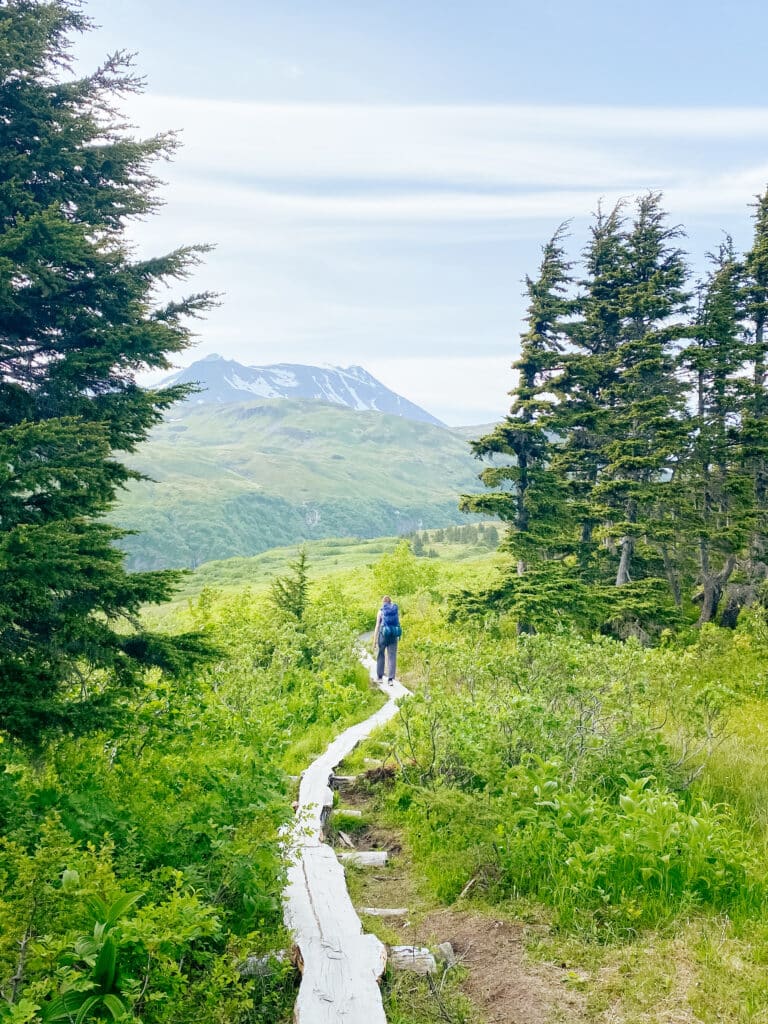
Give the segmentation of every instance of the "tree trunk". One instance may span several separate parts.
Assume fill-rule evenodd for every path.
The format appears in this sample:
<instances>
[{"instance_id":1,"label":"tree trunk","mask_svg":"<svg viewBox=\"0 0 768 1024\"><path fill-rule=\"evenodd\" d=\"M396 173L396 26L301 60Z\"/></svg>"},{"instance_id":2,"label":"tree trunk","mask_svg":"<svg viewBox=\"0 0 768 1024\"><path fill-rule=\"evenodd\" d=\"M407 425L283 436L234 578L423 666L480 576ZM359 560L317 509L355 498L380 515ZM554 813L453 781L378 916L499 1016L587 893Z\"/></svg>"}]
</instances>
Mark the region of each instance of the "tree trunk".
<instances>
[{"instance_id":1,"label":"tree trunk","mask_svg":"<svg viewBox=\"0 0 768 1024\"><path fill-rule=\"evenodd\" d=\"M625 536L621 542L621 555L615 583L616 586L622 586L631 581L629 572L635 541L633 537Z\"/></svg>"},{"instance_id":2,"label":"tree trunk","mask_svg":"<svg viewBox=\"0 0 768 1024\"><path fill-rule=\"evenodd\" d=\"M619 565L615 583L616 586L621 586L631 582L630 569L635 546L635 537L626 534L622 539L620 548L621 552ZM637 505L633 498L627 501L626 514L627 521L631 524L636 523L637 513Z\"/></svg>"},{"instance_id":3,"label":"tree trunk","mask_svg":"<svg viewBox=\"0 0 768 1024\"><path fill-rule=\"evenodd\" d=\"M679 573L675 569L673 561L665 544L661 548L666 577L669 584L676 607L679 608L682 606L682 599Z\"/></svg>"},{"instance_id":4,"label":"tree trunk","mask_svg":"<svg viewBox=\"0 0 768 1024\"><path fill-rule=\"evenodd\" d=\"M745 607L749 607L756 599L757 591L755 586L751 584L738 583L729 585L725 591L724 606L719 622L722 627L733 629L736 627L741 610Z\"/></svg>"},{"instance_id":5,"label":"tree trunk","mask_svg":"<svg viewBox=\"0 0 768 1024\"><path fill-rule=\"evenodd\" d=\"M714 577L710 576L704 581L701 613L697 622L697 627L712 620L716 614L720 599L722 595L722 591L717 588Z\"/></svg>"},{"instance_id":6,"label":"tree trunk","mask_svg":"<svg viewBox=\"0 0 768 1024\"><path fill-rule=\"evenodd\" d=\"M720 572L716 573L707 572L703 577L703 596L701 613L697 622L697 627L714 620L717 614L724 590L736 565L736 555L729 555L725 564ZM705 559L705 564L709 564Z\"/></svg>"}]
</instances>

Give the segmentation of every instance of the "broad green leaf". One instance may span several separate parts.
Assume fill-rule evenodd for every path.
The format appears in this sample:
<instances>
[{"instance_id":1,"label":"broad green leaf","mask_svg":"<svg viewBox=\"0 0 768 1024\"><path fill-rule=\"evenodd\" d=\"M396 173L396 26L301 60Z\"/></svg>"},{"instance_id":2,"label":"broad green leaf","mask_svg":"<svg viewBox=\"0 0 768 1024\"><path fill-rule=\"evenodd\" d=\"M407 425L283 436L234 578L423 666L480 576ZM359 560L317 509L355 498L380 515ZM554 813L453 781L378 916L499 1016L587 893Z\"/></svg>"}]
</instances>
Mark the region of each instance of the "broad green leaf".
<instances>
[{"instance_id":1,"label":"broad green leaf","mask_svg":"<svg viewBox=\"0 0 768 1024\"><path fill-rule=\"evenodd\" d=\"M87 1019L91 1009L92 1009L101 1001L100 997L96 995L91 996L86 998L75 1018L75 1024L82 1024Z\"/></svg>"},{"instance_id":2,"label":"broad green leaf","mask_svg":"<svg viewBox=\"0 0 768 1024\"><path fill-rule=\"evenodd\" d=\"M107 994L103 996L102 1001L114 1020L118 1020L125 1015L127 1008L119 998L113 994Z\"/></svg>"},{"instance_id":3,"label":"broad green leaf","mask_svg":"<svg viewBox=\"0 0 768 1024\"><path fill-rule=\"evenodd\" d=\"M107 992L112 989L115 979L117 964L117 947L111 936L107 936L93 970L93 979Z\"/></svg>"},{"instance_id":4,"label":"broad green leaf","mask_svg":"<svg viewBox=\"0 0 768 1024\"><path fill-rule=\"evenodd\" d=\"M57 997L44 1007L41 1012L42 1020L49 1024L56 1024L63 1021L71 1022L74 1014L78 1011L84 1000L90 998L85 992L71 990Z\"/></svg>"},{"instance_id":5,"label":"broad green leaf","mask_svg":"<svg viewBox=\"0 0 768 1024\"><path fill-rule=\"evenodd\" d=\"M106 921L107 927L113 927L121 917L125 914L128 909L141 899L144 894L139 890L134 892L125 894L117 898L111 905L108 910Z\"/></svg>"}]
</instances>

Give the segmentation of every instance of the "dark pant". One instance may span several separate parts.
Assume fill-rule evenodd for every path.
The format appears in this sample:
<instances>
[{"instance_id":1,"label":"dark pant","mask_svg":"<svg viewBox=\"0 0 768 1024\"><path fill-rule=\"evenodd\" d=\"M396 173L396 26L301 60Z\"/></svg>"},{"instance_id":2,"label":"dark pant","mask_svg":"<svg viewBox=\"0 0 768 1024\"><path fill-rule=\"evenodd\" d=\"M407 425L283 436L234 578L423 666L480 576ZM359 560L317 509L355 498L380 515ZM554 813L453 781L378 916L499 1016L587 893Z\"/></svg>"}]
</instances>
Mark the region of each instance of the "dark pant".
<instances>
[{"instance_id":1,"label":"dark pant","mask_svg":"<svg viewBox=\"0 0 768 1024\"><path fill-rule=\"evenodd\" d=\"M384 677L385 661L386 657L387 678L394 679L396 673L397 649L398 641L395 639L385 646L379 646L378 650L376 667L378 679Z\"/></svg>"}]
</instances>

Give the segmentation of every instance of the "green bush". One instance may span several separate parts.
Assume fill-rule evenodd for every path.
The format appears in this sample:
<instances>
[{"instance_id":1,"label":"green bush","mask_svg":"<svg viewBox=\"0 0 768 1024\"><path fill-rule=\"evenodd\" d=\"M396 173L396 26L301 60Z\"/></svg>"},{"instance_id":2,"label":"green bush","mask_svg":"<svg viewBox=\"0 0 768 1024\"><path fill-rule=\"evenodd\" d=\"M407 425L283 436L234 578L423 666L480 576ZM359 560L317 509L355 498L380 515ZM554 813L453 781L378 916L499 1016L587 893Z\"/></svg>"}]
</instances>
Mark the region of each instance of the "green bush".
<instances>
[{"instance_id":1,"label":"green bush","mask_svg":"<svg viewBox=\"0 0 768 1024\"><path fill-rule=\"evenodd\" d=\"M301 621L247 592L229 598L206 590L188 612L180 628L195 624L223 653L218 662L175 685L151 673L142 692L127 704L119 727L81 740L61 739L41 764L8 747L0 778L0 958L0 1020L23 1022L141 1019L146 1024L179 1024L193 1020L273 1024L289 1018L295 986L290 968L245 983L236 968L248 955L285 947L281 899L285 873L278 831L292 814L284 766L310 730L321 744L351 718L363 717L372 693L354 655L354 624L337 603L312 599Z\"/></svg>"},{"instance_id":2,"label":"green bush","mask_svg":"<svg viewBox=\"0 0 768 1024\"><path fill-rule=\"evenodd\" d=\"M385 554L373 567L374 586L380 595L391 594L395 600L400 596L414 593L420 589L428 589L435 584L437 576L436 567L416 557L407 540L401 540L391 554Z\"/></svg>"},{"instance_id":3,"label":"green bush","mask_svg":"<svg viewBox=\"0 0 768 1024\"><path fill-rule=\"evenodd\" d=\"M735 915L760 912L768 893L759 842L734 812L699 796L699 778L723 731L728 710L763 686L766 645L759 627L732 633L712 627L699 633L693 646L647 649L634 640L622 643L602 636L591 640L569 633L517 637L505 633L503 620L486 629L442 624L430 617L423 624L413 621L411 667L429 683L404 705L394 729L394 747L403 770L389 804L439 897L452 901L474 876L476 890L495 902L524 897L547 903L560 927L607 936L661 924L690 907L702 907Z\"/></svg>"}]
</instances>

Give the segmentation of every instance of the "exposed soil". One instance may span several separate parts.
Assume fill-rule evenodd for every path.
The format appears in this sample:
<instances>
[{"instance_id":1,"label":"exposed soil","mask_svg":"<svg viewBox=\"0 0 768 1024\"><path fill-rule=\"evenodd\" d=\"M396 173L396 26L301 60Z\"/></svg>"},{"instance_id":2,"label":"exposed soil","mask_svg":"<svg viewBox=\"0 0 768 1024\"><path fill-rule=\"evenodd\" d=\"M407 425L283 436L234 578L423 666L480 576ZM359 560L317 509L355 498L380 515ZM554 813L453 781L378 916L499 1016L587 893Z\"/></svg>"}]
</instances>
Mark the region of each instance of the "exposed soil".
<instances>
[{"instance_id":1,"label":"exposed soil","mask_svg":"<svg viewBox=\"0 0 768 1024\"><path fill-rule=\"evenodd\" d=\"M469 911L441 909L429 913L420 925L420 932L433 944L450 941L459 962L467 969L468 975L462 989L484 1013L490 1024L548 1024L554 1020L574 1022L583 1020L584 996L569 987L571 973L557 966L531 963L526 957L524 945L524 930L522 926Z\"/></svg>"},{"instance_id":2,"label":"exposed soil","mask_svg":"<svg viewBox=\"0 0 768 1024\"><path fill-rule=\"evenodd\" d=\"M370 826L351 835L351 839L358 850L383 850L392 855L399 853L402 848L399 838L394 832L374 826Z\"/></svg>"},{"instance_id":3,"label":"exposed soil","mask_svg":"<svg viewBox=\"0 0 768 1024\"><path fill-rule=\"evenodd\" d=\"M443 942L450 942L458 960L468 974L461 988L490 1024L552 1024L557 1021L572 1024L584 1020L584 995L572 987L573 972L556 965L533 963L526 955L524 926L477 912L446 909L428 909L429 901L419 889L407 851L402 850L397 832L370 825L351 837L358 849L385 849L395 856L388 866L375 872L357 871L351 881L357 906L409 907L408 917L386 920L387 941L434 947ZM371 795L360 786L342 793L340 803L369 811ZM377 930L377 922L369 920L367 925Z\"/></svg>"}]
</instances>

